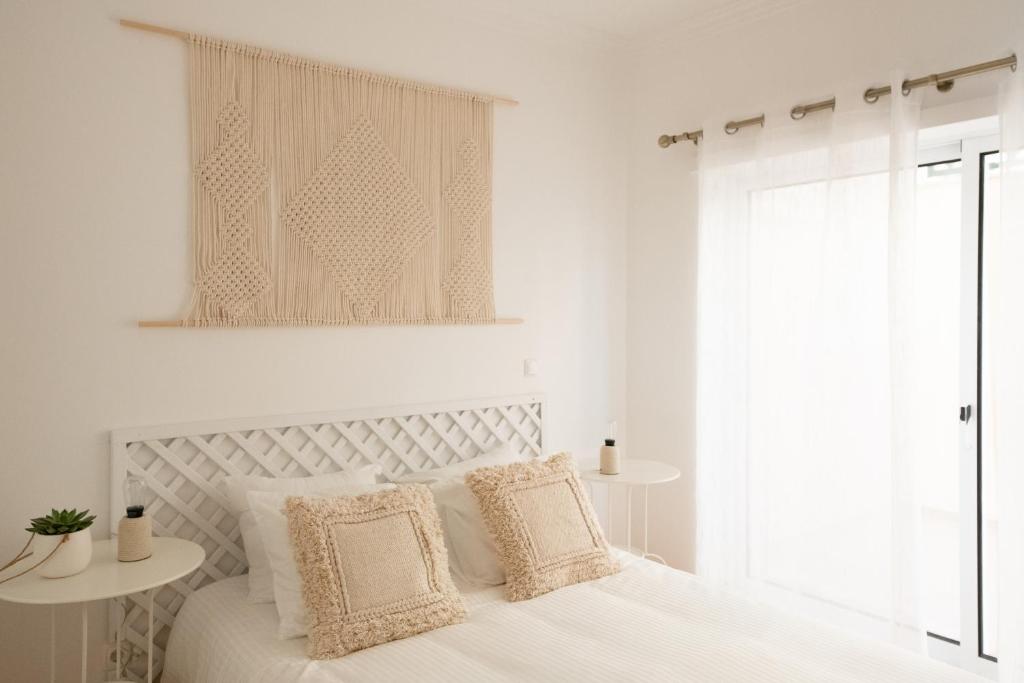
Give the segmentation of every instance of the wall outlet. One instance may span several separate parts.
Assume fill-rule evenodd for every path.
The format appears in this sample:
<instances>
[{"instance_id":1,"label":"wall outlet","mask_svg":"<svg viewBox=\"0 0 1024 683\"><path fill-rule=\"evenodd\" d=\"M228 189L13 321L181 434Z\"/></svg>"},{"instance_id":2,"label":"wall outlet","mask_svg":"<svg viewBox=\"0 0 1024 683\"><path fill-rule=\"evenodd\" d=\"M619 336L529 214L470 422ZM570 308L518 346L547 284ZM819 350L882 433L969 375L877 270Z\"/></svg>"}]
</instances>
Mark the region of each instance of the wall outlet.
<instances>
[{"instance_id":1,"label":"wall outlet","mask_svg":"<svg viewBox=\"0 0 1024 683\"><path fill-rule=\"evenodd\" d=\"M144 652L126 639L121 640L121 661L122 669L126 670L130 665L140 661ZM116 641L110 640L104 643L104 660L106 672L120 679L125 671L116 672Z\"/></svg>"},{"instance_id":2,"label":"wall outlet","mask_svg":"<svg viewBox=\"0 0 1024 683\"><path fill-rule=\"evenodd\" d=\"M523 372L525 377L532 377L537 376L539 369L539 364L537 360L532 358L524 359Z\"/></svg>"}]
</instances>

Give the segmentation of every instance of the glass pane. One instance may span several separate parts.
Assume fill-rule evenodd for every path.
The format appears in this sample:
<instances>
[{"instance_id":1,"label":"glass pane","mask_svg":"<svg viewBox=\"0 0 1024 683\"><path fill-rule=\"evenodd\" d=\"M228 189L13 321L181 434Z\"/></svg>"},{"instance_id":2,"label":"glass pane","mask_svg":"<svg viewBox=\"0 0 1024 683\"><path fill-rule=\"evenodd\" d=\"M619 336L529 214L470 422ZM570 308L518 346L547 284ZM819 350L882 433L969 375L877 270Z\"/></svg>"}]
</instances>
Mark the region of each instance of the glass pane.
<instances>
[{"instance_id":1,"label":"glass pane","mask_svg":"<svg viewBox=\"0 0 1024 683\"><path fill-rule=\"evenodd\" d=\"M960 589L959 424L957 418L960 395L960 290L962 214L961 209L962 163L956 161L922 167L918 170L915 282L918 327L914 338L927 342L919 345L924 371L914 406L915 435L921 447L918 453L918 470L921 474L922 526L925 628L932 633L956 640L960 639Z\"/></svg>"},{"instance_id":2,"label":"glass pane","mask_svg":"<svg viewBox=\"0 0 1024 683\"><path fill-rule=\"evenodd\" d=\"M750 576L772 591L771 598L838 625L884 635L890 613L890 460L889 456L887 258L888 175L874 174L755 192L751 201L749 350L749 469Z\"/></svg>"},{"instance_id":3,"label":"glass pane","mask_svg":"<svg viewBox=\"0 0 1024 683\"><path fill-rule=\"evenodd\" d=\"M771 598L833 623L882 636L890 633L892 574L889 416L887 262L888 175L873 174L755 192L751 202L750 372L749 575L771 591ZM923 486L921 501L927 630L951 639L960 639L959 438L957 415L960 397L961 162L952 162L919 168L915 248L915 338L920 340L924 384L918 387L911 416Z\"/></svg>"},{"instance_id":4,"label":"glass pane","mask_svg":"<svg viewBox=\"0 0 1024 683\"><path fill-rule=\"evenodd\" d=\"M996 488L994 484L994 452L989 446L992 442L992 431L991 410L984 409L991 404L990 348L985 330L991 330L989 314L991 308L988 304L990 288L986 283L989 270L983 241L982 251L984 260L982 275L981 396L979 404L980 420L979 448L981 456L981 484L980 488L982 521L980 542L982 555L980 620L982 627L982 653L997 657L998 594L997 590L998 560L996 551L998 529ZM986 232L997 229L1000 218L1000 178L997 153L983 155L983 188L982 241Z\"/></svg>"}]
</instances>

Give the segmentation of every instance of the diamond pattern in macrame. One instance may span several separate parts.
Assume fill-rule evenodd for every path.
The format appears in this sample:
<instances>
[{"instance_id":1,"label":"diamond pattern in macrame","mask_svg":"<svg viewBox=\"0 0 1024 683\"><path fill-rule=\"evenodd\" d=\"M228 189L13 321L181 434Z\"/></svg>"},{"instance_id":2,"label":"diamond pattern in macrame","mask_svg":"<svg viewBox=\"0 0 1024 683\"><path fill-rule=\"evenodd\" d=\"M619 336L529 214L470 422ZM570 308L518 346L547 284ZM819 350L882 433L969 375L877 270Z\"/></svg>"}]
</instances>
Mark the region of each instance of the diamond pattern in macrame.
<instances>
[{"instance_id":1,"label":"diamond pattern in macrame","mask_svg":"<svg viewBox=\"0 0 1024 683\"><path fill-rule=\"evenodd\" d=\"M444 192L444 198L458 220L458 248L442 285L454 313L462 319L474 319L487 316L487 305L492 299L492 283L490 271L485 265L480 237L481 223L486 216L491 204L490 189L480 170L478 148L474 140L465 140L459 152L461 168Z\"/></svg>"},{"instance_id":2,"label":"diamond pattern in macrame","mask_svg":"<svg viewBox=\"0 0 1024 683\"><path fill-rule=\"evenodd\" d=\"M309 180L288 203L282 214L283 227L303 242L325 268L333 282L351 303L357 319L369 319L388 288L397 280L412 257L436 228L418 191L368 118L364 116L359 118L329 153Z\"/></svg>"},{"instance_id":3,"label":"diamond pattern in macrame","mask_svg":"<svg viewBox=\"0 0 1024 683\"><path fill-rule=\"evenodd\" d=\"M461 222L465 229L473 228L478 229L481 221L490 209L491 202L490 189L479 168L479 150L474 140L466 140L460 149L459 156L462 168L456 175L452 182L444 191L444 197Z\"/></svg>"},{"instance_id":4,"label":"diamond pattern in macrame","mask_svg":"<svg viewBox=\"0 0 1024 683\"><path fill-rule=\"evenodd\" d=\"M478 236L474 244L462 248L459 256L450 270L443 286L450 300L453 309L459 318L471 320L487 316L486 304L490 299L490 292L492 285L490 273L484 266Z\"/></svg>"},{"instance_id":5,"label":"diamond pattern in macrame","mask_svg":"<svg viewBox=\"0 0 1024 683\"><path fill-rule=\"evenodd\" d=\"M227 103L217 116L220 136L217 146L198 164L195 172L201 184L218 206L218 255L213 264L204 271L197 284L230 318L238 317L271 286L269 273L252 255L253 230L251 208L256 199L268 189L269 172L248 143L249 120L238 102Z\"/></svg>"},{"instance_id":6,"label":"diamond pattern in macrame","mask_svg":"<svg viewBox=\"0 0 1024 683\"><path fill-rule=\"evenodd\" d=\"M242 244L229 243L224 245L218 257L212 266L205 271L197 284L200 290L216 301L219 307L231 318L239 318L245 313L255 298L271 286L269 275L266 271L248 252Z\"/></svg>"},{"instance_id":7,"label":"diamond pattern in macrame","mask_svg":"<svg viewBox=\"0 0 1024 683\"><path fill-rule=\"evenodd\" d=\"M269 173L250 146L246 138L249 126L247 115L236 102L228 102L217 117L220 128L220 138L217 146L202 160L197 169L197 174L203 186L215 200L218 206L226 215L243 214L261 193L265 191L269 182Z\"/></svg>"}]
</instances>

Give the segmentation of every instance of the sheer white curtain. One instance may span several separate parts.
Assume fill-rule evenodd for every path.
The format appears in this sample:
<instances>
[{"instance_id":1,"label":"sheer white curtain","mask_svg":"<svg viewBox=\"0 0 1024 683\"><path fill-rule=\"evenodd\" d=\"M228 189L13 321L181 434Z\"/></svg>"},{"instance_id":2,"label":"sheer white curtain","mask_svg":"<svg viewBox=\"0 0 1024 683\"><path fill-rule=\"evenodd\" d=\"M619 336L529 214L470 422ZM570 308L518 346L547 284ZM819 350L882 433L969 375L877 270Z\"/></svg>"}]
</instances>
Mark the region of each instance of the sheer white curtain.
<instances>
[{"instance_id":1,"label":"sheer white curtain","mask_svg":"<svg viewBox=\"0 0 1024 683\"><path fill-rule=\"evenodd\" d=\"M698 305L697 509L698 513L697 568L701 575L813 617L920 648L923 644L919 602L919 509L916 502L917 424L913 403L921 370L915 363L916 327L914 320L915 187L918 96L901 97L897 78L889 101L867 106L856 92L839 93L839 109L792 122L786 112L769 117L766 129L747 128L730 137L709 123L701 146Z\"/></svg>"},{"instance_id":2,"label":"sheer white curtain","mask_svg":"<svg viewBox=\"0 0 1024 683\"><path fill-rule=\"evenodd\" d=\"M993 440L998 522L998 657L1001 682L1024 683L1024 69L1019 69L1006 77L1000 91L1000 181L1001 219L993 232L985 235L986 251L991 254L990 301L993 308L991 319ZM1020 46L1016 54L1024 56L1024 46Z\"/></svg>"}]
</instances>

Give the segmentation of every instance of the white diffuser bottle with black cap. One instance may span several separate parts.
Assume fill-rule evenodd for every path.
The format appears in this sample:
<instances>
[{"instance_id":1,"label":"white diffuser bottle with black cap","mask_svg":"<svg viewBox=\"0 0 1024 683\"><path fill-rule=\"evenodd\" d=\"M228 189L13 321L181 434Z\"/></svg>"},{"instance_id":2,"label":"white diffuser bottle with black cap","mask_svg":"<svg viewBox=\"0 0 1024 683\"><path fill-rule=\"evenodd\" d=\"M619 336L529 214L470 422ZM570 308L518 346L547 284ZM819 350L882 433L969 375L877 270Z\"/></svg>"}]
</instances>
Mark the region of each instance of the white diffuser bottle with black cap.
<instances>
[{"instance_id":1,"label":"white diffuser bottle with black cap","mask_svg":"<svg viewBox=\"0 0 1024 683\"><path fill-rule=\"evenodd\" d=\"M606 475L616 475L620 473L620 456L615 439L615 433L616 423L612 421L609 425L609 438L605 438L604 445L600 450L600 473Z\"/></svg>"},{"instance_id":2,"label":"white diffuser bottle with black cap","mask_svg":"<svg viewBox=\"0 0 1024 683\"><path fill-rule=\"evenodd\" d=\"M126 508L126 515L120 521L118 529L118 543L117 548L118 560L124 562L131 562L146 559L152 555L152 528L150 518L144 514L148 486L141 478L130 476L125 479L123 491Z\"/></svg>"}]
</instances>

